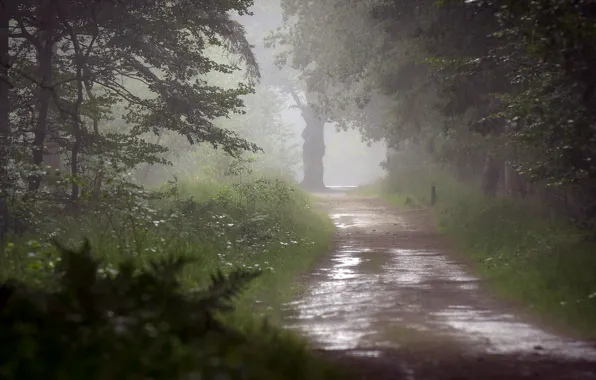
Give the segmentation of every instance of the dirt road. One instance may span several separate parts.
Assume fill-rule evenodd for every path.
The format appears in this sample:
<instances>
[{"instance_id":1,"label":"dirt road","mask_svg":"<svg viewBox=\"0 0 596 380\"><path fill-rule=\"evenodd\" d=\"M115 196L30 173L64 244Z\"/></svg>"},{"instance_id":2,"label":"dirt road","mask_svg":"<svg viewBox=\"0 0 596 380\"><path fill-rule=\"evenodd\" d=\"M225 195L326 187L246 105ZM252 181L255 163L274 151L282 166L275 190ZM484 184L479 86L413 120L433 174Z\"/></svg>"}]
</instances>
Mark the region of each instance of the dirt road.
<instances>
[{"instance_id":1,"label":"dirt road","mask_svg":"<svg viewBox=\"0 0 596 380\"><path fill-rule=\"evenodd\" d=\"M479 279L471 275L465 265L455 260L445 242L437 235L423 210L396 211L379 200L355 196L348 193L335 192L320 196L320 203L329 213L337 228L334 250L308 279L308 289L302 298L288 306L287 325L302 331L323 354L343 361L366 379L596 379L596 349L594 345L561 337L531 324L490 296Z\"/></svg>"}]
</instances>

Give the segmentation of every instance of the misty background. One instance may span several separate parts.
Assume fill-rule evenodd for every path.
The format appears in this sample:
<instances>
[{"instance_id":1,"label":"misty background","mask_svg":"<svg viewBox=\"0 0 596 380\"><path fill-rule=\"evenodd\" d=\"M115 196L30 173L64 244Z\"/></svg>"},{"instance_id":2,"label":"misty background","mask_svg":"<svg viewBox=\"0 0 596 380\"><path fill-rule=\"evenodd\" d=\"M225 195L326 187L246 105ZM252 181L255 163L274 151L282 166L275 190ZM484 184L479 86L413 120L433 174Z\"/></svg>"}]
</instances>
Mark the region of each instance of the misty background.
<instances>
[{"instance_id":1,"label":"misty background","mask_svg":"<svg viewBox=\"0 0 596 380\"><path fill-rule=\"evenodd\" d=\"M380 165L386 158L386 144L382 141L365 141L358 129L339 130L335 123L326 123L324 134L326 149L323 161L325 170L324 175L324 181L327 186L356 186L370 183L383 176L384 172ZM257 0L252 8L253 15L234 17L246 27L247 39L255 46L254 51L261 69L265 84L271 83L270 77L276 77L280 75L280 69L275 66L275 50L267 49L264 45L264 40L268 34L281 27L283 22L282 10L279 2L267 0ZM289 96L281 94L285 99L284 104L285 108L281 113L282 119L291 125L291 145L301 148L303 141L301 134L305 127L305 123L299 110L292 107L296 105ZM304 174L301 160L298 161L294 175L295 180L299 182Z\"/></svg>"}]
</instances>

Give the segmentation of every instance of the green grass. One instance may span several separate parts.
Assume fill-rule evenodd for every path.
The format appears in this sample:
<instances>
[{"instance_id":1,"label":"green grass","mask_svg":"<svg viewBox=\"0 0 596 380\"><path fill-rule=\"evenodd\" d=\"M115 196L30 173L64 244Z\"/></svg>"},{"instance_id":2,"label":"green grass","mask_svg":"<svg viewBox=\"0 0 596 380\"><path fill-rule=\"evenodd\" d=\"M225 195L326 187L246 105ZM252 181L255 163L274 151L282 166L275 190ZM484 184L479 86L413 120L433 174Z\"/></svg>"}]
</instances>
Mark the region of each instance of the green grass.
<instances>
[{"instance_id":1,"label":"green grass","mask_svg":"<svg viewBox=\"0 0 596 380\"><path fill-rule=\"evenodd\" d=\"M410 198L412 204L429 207L431 183L436 185L438 200L434 212L439 231L458 246L462 254L471 259L477 273L489 280L496 292L504 298L522 303L533 316L554 327L589 338L596 338L596 244L586 238L587 234L560 218L554 216L539 205L531 202L507 198L487 198L479 191L478 186L461 184L447 173L436 171L399 172L377 186L377 193L393 205L404 207L406 199Z\"/></svg>"},{"instance_id":2,"label":"green grass","mask_svg":"<svg viewBox=\"0 0 596 380\"><path fill-rule=\"evenodd\" d=\"M290 184L274 180L261 179L239 184L197 183L180 185L165 199L142 202L124 197L117 199L117 204L107 204L96 212L75 218L59 217L51 224L42 226L40 232L19 238L4 244L0 253L0 281L16 278L37 286L45 287L52 286L52 269L57 265L58 255L49 239L55 238L67 246L78 246L84 237L89 238L94 256L102 261L102 270L111 271L123 260L132 260L139 266L144 267L155 258L172 255L183 256L196 260L183 271L181 278L183 288L189 290L202 287L210 282L210 274L220 269L226 272L238 267L263 270L261 274L236 301L236 311L226 321L243 331L253 343L250 350L243 354L250 356L250 362L261 363L264 378L275 378L280 373L304 373L308 379L345 378L331 365L313 357L304 338L275 327L282 318L282 305L296 297L301 291L300 277L311 270L319 258L330 250L333 226L327 216L315 210L309 196ZM262 334L260 318L263 314L274 327L274 334Z\"/></svg>"},{"instance_id":3,"label":"green grass","mask_svg":"<svg viewBox=\"0 0 596 380\"><path fill-rule=\"evenodd\" d=\"M0 270L0 278L17 277L29 281L43 283L45 275L54 264L55 250L49 240L50 236L69 245L78 245L85 237L90 240L95 255L103 261L107 271L125 259L133 259L138 265L145 265L147 261L161 255L182 255L197 260L184 274L184 282L189 289L202 285L209 280L209 274L220 268L227 269L238 267L262 269L264 273L251 287L238 302L239 309L252 308L256 302L267 305L268 315L275 320L279 319L279 309L282 304L291 300L300 289L297 277L309 271L319 257L330 249L333 226L326 216L314 210L309 196L292 186L281 182L264 180L232 185L209 183L180 185L176 199L152 202L141 208L134 203L115 209L105 207L97 213L75 218L62 218L46 228L47 233L24 237L5 245L0 255L4 264Z\"/></svg>"}]
</instances>

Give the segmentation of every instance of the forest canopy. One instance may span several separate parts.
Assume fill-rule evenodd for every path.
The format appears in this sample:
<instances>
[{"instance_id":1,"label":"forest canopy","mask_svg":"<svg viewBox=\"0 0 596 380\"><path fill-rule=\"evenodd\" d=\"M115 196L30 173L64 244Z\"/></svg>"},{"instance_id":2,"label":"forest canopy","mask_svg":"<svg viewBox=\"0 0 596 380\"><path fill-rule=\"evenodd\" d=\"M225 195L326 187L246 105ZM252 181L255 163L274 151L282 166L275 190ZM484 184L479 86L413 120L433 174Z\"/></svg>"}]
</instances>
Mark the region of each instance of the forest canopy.
<instances>
[{"instance_id":1,"label":"forest canopy","mask_svg":"<svg viewBox=\"0 0 596 380\"><path fill-rule=\"evenodd\" d=\"M281 0L286 24L269 38L281 52L277 55L280 63L298 70L310 93L316 94L318 110L327 117L349 127L357 127L370 139L385 139L391 147L419 146L431 160L452 169L460 179L482 180L485 192L490 195L502 192L523 197L537 192L543 200L553 201L575 218L583 220L595 216L596 165L593 159L596 147L595 66L596 2L588 0L552 0L538 1L484 0L471 1L457 0L376 0L364 1L324 0L313 2Z\"/></svg>"},{"instance_id":2,"label":"forest canopy","mask_svg":"<svg viewBox=\"0 0 596 380\"><path fill-rule=\"evenodd\" d=\"M170 136L181 136L191 144L206 142L234 157L245 151L258 152L260 148L256 144L217 124L216 119L244 113L242 96L253 93L260 76L258 65L242 25L232 18L232 13L247 14L252 1L211 1L206 3L191 1L98 1L40 0L38 1L2 1L0 48L1 65L0 80L0 110L2 209L7 209L7 203L38 199L49 190L52 197L74 205L82 198L97 200L114 177L142 165L171 164L165 156L169 148L160 142ZM209 81L209 73L232 74L241 70L246 74L233 86L224 87ZM236 58L224 62L214 59L213 49L219 49ZM2 230L7 230L10 218L4 215Z\"/></svg>"}]
</instances>

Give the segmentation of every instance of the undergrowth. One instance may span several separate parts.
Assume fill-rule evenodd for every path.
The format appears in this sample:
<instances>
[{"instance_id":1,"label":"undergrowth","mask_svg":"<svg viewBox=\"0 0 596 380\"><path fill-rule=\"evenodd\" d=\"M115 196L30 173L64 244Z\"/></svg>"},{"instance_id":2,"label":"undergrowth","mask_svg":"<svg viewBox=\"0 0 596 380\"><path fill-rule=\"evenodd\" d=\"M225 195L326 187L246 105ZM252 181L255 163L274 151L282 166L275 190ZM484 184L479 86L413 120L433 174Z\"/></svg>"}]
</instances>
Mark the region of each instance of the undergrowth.
<instances>
[{"instance_id":1,"label":"undergrowth","mask_svg":"<svg viewBox=\"0 0 596 380\"><path fill-rule=\"evenodd\" d=\"M300 290L298 278L312 268L318 257L330 249L332 225L324 215L313 210L310 197L288 183L276 180L255 179L241 183L169 184L153 192L136 187L121 189L95 209L86 209L73 216L62 215L42 224L26 235L5 242L0 253L0 282L16 279L27 292L40 292L53 299L66 289L56 270L64 266L64 254L51 242L56 241L65 246L75 246L88 238L92 260L97 260L97 277L112 279L122 275L122 265L129 265L143 273L154 273L156 262L184 257L185 263L176 279L176 292L189 297L215 283L212 274L219 273L226 278L237 273L259 273L235 300L233 312L220 313L217 319L249 340L250 344L239 344L236 351L219 352L217 345L204 347L217 357L224 355L226 361L250 363L251 371L227 378L266 379L270 378L307 379L335 378L334 372L326 364L314 359L304 339L274 327L281 318L283 304L295 297ZM153 312L165 313L166 304L152 304ZM129 343L141 350L144 343L135 337ZM97 350L96 354L111 344L107 337ZM169 342L168 350L180 350L179 343ZM267 316L268 329L263 329L262 315ZM150 356L159 354L146 352Z\"/></svg>"},{"instance_id":2,"label":"undergrowth","mask_svg":"<svg viewBox=\"0 0 596 380\"><path fill-rule=\"evenodd\" d=\"M438 230L460 247L460 252L473 260L478 273L488 279L496 291L505 298L523 303L535 317L543 319L545 323L591 338L596 338L596 245L588 236L588 231L583 231L532 202L503 197L487 198L474 184L462 184L449 174L439 170L403 170L394 173L368 191L375 191L395 206L402 207L430 207L430 185L436 184L438 199L434 209Z\"/></svg>"},{"instance_id":3,"label":"undergrowth","mask_svg":"<svg viewBox=\"0 0 596 380\"><path fill-rule=\"evenodd\" d=\"M94 255L104 261L101 271L112 272L117 263L131 258L136 265L146 266L148 262L164 255L176 254L198 259L196 263L187 266L182 275L182 284L185 289L192 289L205 283L213 271L220 268L227 270L234 267L262 270L265 274L254 282L239 302L238 308L253 307L255 302L267 305L269 317L276 319L281 305L292 298L299 289L294 283L296 275L309 270L319 255L329 250L333 226L325 216L313 210L309 197L293 186L277 180L257 179L245 183L225 184L210 183L194 184L172 184L162 187L157 200L154 193L145 193L142 202L138 193L119 194L114 204L105 206L79 216L59 218L44 226L34 236L25 236L5 244L1 253L0 279L15 277L33 284L47 285L47 275L60 259L50 241L55 238L67 245L79 244L83 239L88 239L94 248Z\"/></svg>"},{"instance_id":4,"label":"undergrowth","mask_svg":"<svg viewBox=\"0 0 596 380\"><path fill-rule=\"evenodd\" d=\"M220 321L219 316L233 309L232 299L251 281L260 275L260 271L237 269L226 275L216 271L207 287L184 292L179 276L182 269L192 260L184 257L172 257L152 260L148 268L137 270L131 260L121 263L114 274L99 271L100 262L93 259L88 241L79 252L59 247L61 261L53 273L55 281L53 289L40 289L15 281L0 286L0 378L5 379L224 379L315 379L341 378L333 367L314 359L305 346L289 340L277 331L263 325L258 331L246 332Z\"/></svg>"}]
</instances>

